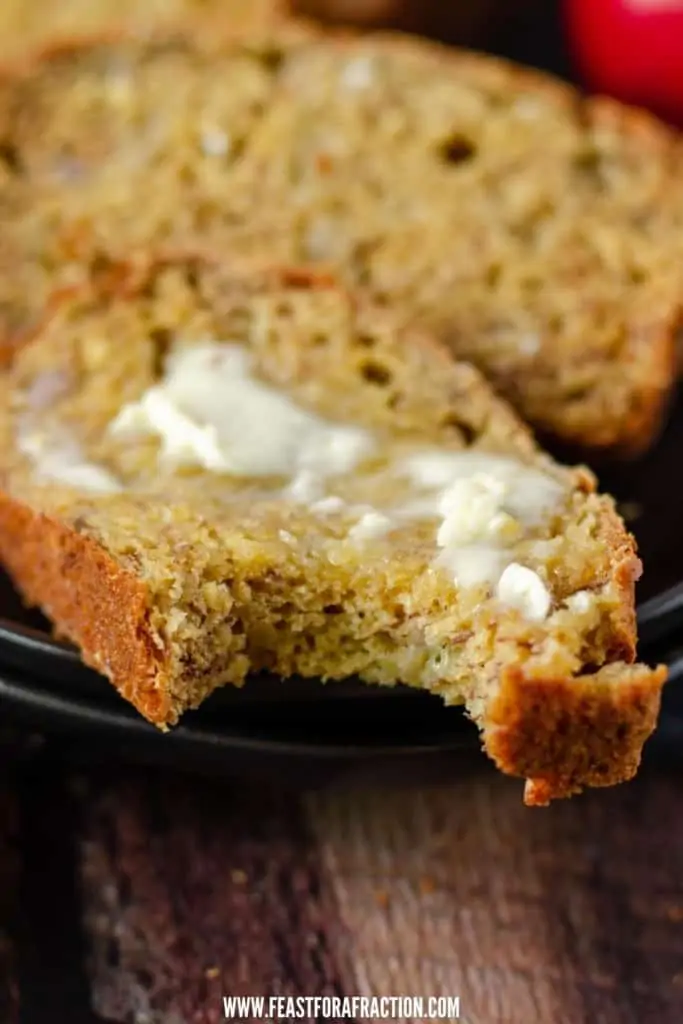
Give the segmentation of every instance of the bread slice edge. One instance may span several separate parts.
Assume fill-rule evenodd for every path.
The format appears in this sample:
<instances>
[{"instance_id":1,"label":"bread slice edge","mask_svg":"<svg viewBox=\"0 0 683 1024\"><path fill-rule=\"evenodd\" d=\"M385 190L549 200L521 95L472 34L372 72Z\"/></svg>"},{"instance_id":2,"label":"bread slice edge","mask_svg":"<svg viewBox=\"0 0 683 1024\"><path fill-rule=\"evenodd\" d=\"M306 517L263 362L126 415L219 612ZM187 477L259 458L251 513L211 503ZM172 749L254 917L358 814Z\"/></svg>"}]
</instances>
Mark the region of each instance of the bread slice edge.
<instances>
[{"instance_id":1,"label":"bread slice edge","mask_svg":"<svg viewBox=\"0 0 683 1024\"><path fill-rule=\"evenodd\" d=\"M617 661L576 677L545 675L521 665L504 665L478 719L484 749L503 773L526 779L525 802L534 807L578 793L585 787L608 786L633 778L640 762L643 745L655 728L667 669ZM116 561L98 541L0 491L0 557L28 603L41 608L59 628L60 633L79 646L84 662L110 679L113 685L145 718L163 730L173 726L187 707L196 707L209 693L200 693L188 704L186 695L174 691L168 656L152 626L150 596L143 582ZM624 637L628 634L628 607L624 607Z\"/></svg>"}]
</instances>

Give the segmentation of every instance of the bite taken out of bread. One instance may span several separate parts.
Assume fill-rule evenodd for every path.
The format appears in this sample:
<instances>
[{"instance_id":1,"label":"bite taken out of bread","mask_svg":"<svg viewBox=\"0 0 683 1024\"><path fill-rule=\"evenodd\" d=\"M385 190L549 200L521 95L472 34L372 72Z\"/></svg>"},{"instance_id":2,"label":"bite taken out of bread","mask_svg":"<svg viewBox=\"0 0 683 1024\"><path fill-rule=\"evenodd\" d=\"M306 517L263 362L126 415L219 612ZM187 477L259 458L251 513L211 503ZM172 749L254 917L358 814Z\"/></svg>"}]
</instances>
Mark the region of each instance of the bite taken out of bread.
<instances>
[{"instance_id":1,"label":"bite taken out of bread","mask_svg":"<svg viewBox=\"0 0 683 1024\"><path fill-rule=\"evenodd\" d=\"M20 590L148 720L166 729L221 685L242 685L250 672L417 687L465 707L480 729L483 746L502 771L526 778L526 801L536 804L632 777L657 716L665 671L635 664L634 583L641 570L634 546L609 497L598 495L588 470L563 468L540 451L527 429L472 366L456 361L427 333L408 327L360 293L351 294L327 276L306 270L234 266L191 256L161 259L148 268L119 268L99 283L62 294L2 379L0 394L0 556Z\"/></svg>"}]
</instances>

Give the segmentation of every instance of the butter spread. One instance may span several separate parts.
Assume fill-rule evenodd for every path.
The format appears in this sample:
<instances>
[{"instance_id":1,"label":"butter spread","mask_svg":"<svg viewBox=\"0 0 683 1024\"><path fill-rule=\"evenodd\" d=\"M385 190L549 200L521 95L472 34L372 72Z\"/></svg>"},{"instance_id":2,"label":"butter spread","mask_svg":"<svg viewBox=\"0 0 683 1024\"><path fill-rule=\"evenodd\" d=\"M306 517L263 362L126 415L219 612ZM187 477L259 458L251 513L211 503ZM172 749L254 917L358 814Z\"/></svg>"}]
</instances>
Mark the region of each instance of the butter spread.
<instances>
[{"instance_id":1,"label":"butter spread","mask_svg":"<svg viewBox=\"0 0 683 1024\"><path fill-rule=\"evenodd\" d=\"M460 587L467 587L485 584L495 584L500 578L509 560L509 555L505 550L482 544L476 544L468 546L443 548L435 560L435 565L449 572Z\"/></svg>"},{"instance_id":2,"label":"butter spread","mask_svg":"<svg viewBox=\"0 0 683 1024\"><path fill-rule=\"evenodd\" d=\"M48 436L46 432L27 430L19 430L17 441L19 450L31 460L37 476L85 491L102 494L117 493L122 489L115 477L103 468L86 460L76 440L64 434L58 435L54 433Z\"/></svg>"},{"instance_id":3,"label":"butter spread","mask_svg":"<svg viewBox=\"0 0 683 1024\"><path fill-rule=\"evenodd\" d=\"M543 581L538 574L529 568L514 562L506 567L501 576L497 586L497 596L501 602L520 611L529 621L543 621L547 616L550 610L552 601L551 596Z\"/></svg>"},{"instance_id":4,"label":"butter spread","mask_svg":"<svg viewBox=\"0 0 683 1024\"><path fill-rule=\"evenodd\" d=\"M437 567L446 570L460 586L488 585L501 600L536 621L548 615L552 597L534 571L511 561L510 548L558 504L564 486L541 470L507 457L481 452L450 452L432 448L419 450L389 466L390 475L410 482L412 497L387 510L348 504L325 490L328 478L350 472L374 452L374 439L363 429L334 424L299 407L289 397L253 375L251 354L243 347L230 344L206 344L180 350L169 359L164 379L122 410L110 428L117 434L157 435L161 441L161 459L174 466L194 466L213 471L250 476L274 476L287 478L283 496L321 515L344 511L357 519L347 532L350 542L362 544L385 534L395 527L422 518L436 518Z\"/></svg>"},{"instance_id":5,"label":"butter spread","mask_svg":"<svg viewBox=\"0 0 683 1024\"><path fill-rule=\"evenodd\" d=\"M440 521L436 538L440 551L434 564L451 573L460 586L489 585L494 587L503 602L529 613L531 618L545 617L550 610L551 598L539 577L531 570L510 562L510 547L523 536L525 530L541 523L543 519L560 501L564 489L559 482L536 468L512 459L484 453L426 450L412 455L404 461L402 469L416 487L422 490L422 496L402 509L405 516L436 515Z\"/></svg>"},{"instance_id":6,"label":"butter spread","mask_svg":"<svg viewBox=\"0 0 683 1024\"><path fill-rule=\"evenodd\" d=\"M592 610L595 603L593 595L590 591L583 590L569 596L565 602L568 609L573 612L579 614L584 614Z\"/></svg>"},{"instance_id":7,"label":"butter spread","mask_svg":"<svg viewBox=\"0 0 683 1024\"><path fill-rule=\"evenodd\" d=\"M480 542L514 541L522 533L520 523L501 507L509 488L500 478L485 474L476 474L469 478L459 478L442 492L438 505L439 514L443 517L437 535L437 544L443 548L468 545Z\"/></svg>"},{"instance_id":8,"label":"butter spread","mask_svg":"<svg viewBox=\"0 0 683 1024\"><path fill-rule=\"evenodd\" d=\"M526 525L535 525L557 504L563 494L563 487L558 481L535 467L526 465L515 459L485 453L465 452L445 452L434 449L415 453L405 460L402 468L416 486L434 491L436 502L435 512L439 512L438 504L441 500L445 489L453 487L457 481L478 479L477 489L487 488L495 494L511 516Z\"/></svg>"},{"instance_id":9,"label":"butter spread","mask_svg":"<svg viewBox=\"0 0 683 1024\"><path fill-rule=\"evenodd\" d=\"M284 490L284 497L289 499L299 504L306 504L312 507L323 504L325 500L325 489L324 482L319 475L309 470L300 470Z\"/></svg>"},{"instance_id":10,"label":"butter spread","mask_svg":"<svg viewBox=\"0 0 683 1024\"><path fill-rule=\"evenodd\" d=\"M311 511L316 514L327 515L342 511L345 507L346 503L339 496L331 495L314 502L311 506Z\"/></svg>"},{"instance_id":11,"label":"butter spread","mask_svg":"<svg viewBox=\"0 0 683 1024\"><path fill-rule=\"evenodd\" d=\"M359 427L335 424L298 406L289 396L254 375L252 354L241 345L208 343L179 349L169 358L163 379L121 410L108 429L116 436L156 436L160 442L160 460L173 468L183 466L247 477L277 477L285 480L280 496L308 507L314 515L344 514L353 520L346 535L351 543L364 544L415 520L435 520L436 567L448 572L460 587L486 585L503 604L516 608L532 621L542 621L550 612L553 597L535 571L513 560L512 547L559 505L566 486L541 470L512 458L484 452L456 452L427 447L393 459L379 472L407 495L386 509L346 501L327 490L331 478L349 473L377 453L374 436ZM20 430L19 448L34 461L39 474L85 490L109 494L121 490L118 482L104 469L88 462L73 439ZM586 611L591 597L582 591L566 604L578 611ZM289 544L291 535L281 530L280 539Z\"/></svg>"},{"instance_id":12,"label":"butter spread","mask_svg":"<svg viewBox=\"0 0 683 1024\"><path fill-rule=\"evenodd\" d=\"M275 476L295 477L304 472L311 496L317 480L349 472L373 450L373 439L361 428L334 424L297 406L289 397L254 376L250 352L237 344L205 344L180 350L169 359L164 380L149 389L137 402L125 406L111 425L112 432L121 435L155 435L161 439L161 459L174 466L190 466L250 477Z\"/></svg>"},{"instance_id":13,"label":"butter spread","mask_svg":"<svg viewBox=\"0 0 683 1024\"><path fill-rule=\"evenodd\" d=\"M371 509L363 512L358 520L351 528L348 535L351 542L362 542L378 538L388 532L394 524L391 518L387 515L376 510Z\"/></svg>"}]
</instances>

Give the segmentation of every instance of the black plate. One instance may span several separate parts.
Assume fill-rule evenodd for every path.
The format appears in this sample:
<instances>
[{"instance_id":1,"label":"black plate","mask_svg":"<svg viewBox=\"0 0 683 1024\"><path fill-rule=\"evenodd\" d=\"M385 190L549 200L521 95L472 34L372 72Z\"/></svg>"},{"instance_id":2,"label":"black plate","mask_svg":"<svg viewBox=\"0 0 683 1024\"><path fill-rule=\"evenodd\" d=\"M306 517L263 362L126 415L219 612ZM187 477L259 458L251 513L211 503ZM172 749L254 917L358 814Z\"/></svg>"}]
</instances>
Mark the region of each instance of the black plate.
<instances>
[{"instance_id":1,"label":"black plate","mask_svg":"<svg viewBox=\"0 0 683 1024\"><path fill-rule=\"evenodd\" d=\"M56 730L103 740L127 756L212 770L247 764L250 772L266 759L271 767L285 761L316 762L320 771L351 760L385 759L391 756L422 755L477 748L477 732L458 709L445 709L438 699L406 689L369 688L353 682L323 684L303 679L283 681L271 676L253 677L243 689L227 687L218 691L195 712L189 713L172 733L162 734L131 709L101 676L84 666L73 648L53 640L41 615L25 612L5 575L0 577L0 606L7 617L0 619L0 701L12 715L33 728Z\"/></svg>"}]
</instances>

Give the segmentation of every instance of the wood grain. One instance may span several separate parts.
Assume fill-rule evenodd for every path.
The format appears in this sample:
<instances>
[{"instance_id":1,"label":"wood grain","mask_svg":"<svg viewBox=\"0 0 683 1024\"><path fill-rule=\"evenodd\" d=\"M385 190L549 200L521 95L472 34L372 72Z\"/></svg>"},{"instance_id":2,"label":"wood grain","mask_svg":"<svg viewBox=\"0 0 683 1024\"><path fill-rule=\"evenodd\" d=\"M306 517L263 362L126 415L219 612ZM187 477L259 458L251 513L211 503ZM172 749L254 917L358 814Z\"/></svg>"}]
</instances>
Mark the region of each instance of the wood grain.
<instances>
[{"instance_id":1,"label":"wood grain","mask_svg":"<svg viewBox=\"0 0 683 1024\"><path fill-rule=\"evenodd\" d=\"M214 1024L223 1018L222 995L258 995L335 994L338 990L337 972L328 952L328 925L333 921L318 879L318 861L304 828L298 796L261 787L196 784L180 779L129 777L121 782L114 781L84 803L84 828L81 846L81 876L87 904L85 926L90 952L93 1003L100 1016L125 1024Z\"/></svg>"},{"instance_id":2,"label":"wood grain","mask_svg":"<svg viewBox=\"0 0 683 1024\"><path fill-rule=\"evenodd\" d=\"M681 1024L683 1012L683 766L651 766L633 783L537 811L523 808L519 783L502 778L482 762L406 762L378 771L349 774L333 786L296 789L284 782L216 781L127 767L73 769L48 755L33 762L1 759L5 779L0 786L0 1023L49 1024L60 1006L72 1024L218 1024L222 995L461 995L462 1018L471 1024Z\"/></svg>"},{"instance_id":3,"label":"wood grain","mask_svg":"<svg viewBox=\"0 0 683 1024\"><path fill-rule=\"evenodd\" d=\"M346 790L312 796L307 805L309 820L319 842L324 869L340 906L352 975L344 985L361 993L459 994L468 1024L544 1024L672 1022L683 1020L683 790L681 774L648 773L633 785L596 793L538 812L521 807L518 785L484 771L478 777L419 786L386 785L370 788L366 778Z\"/></svg>"}]
</instances>

